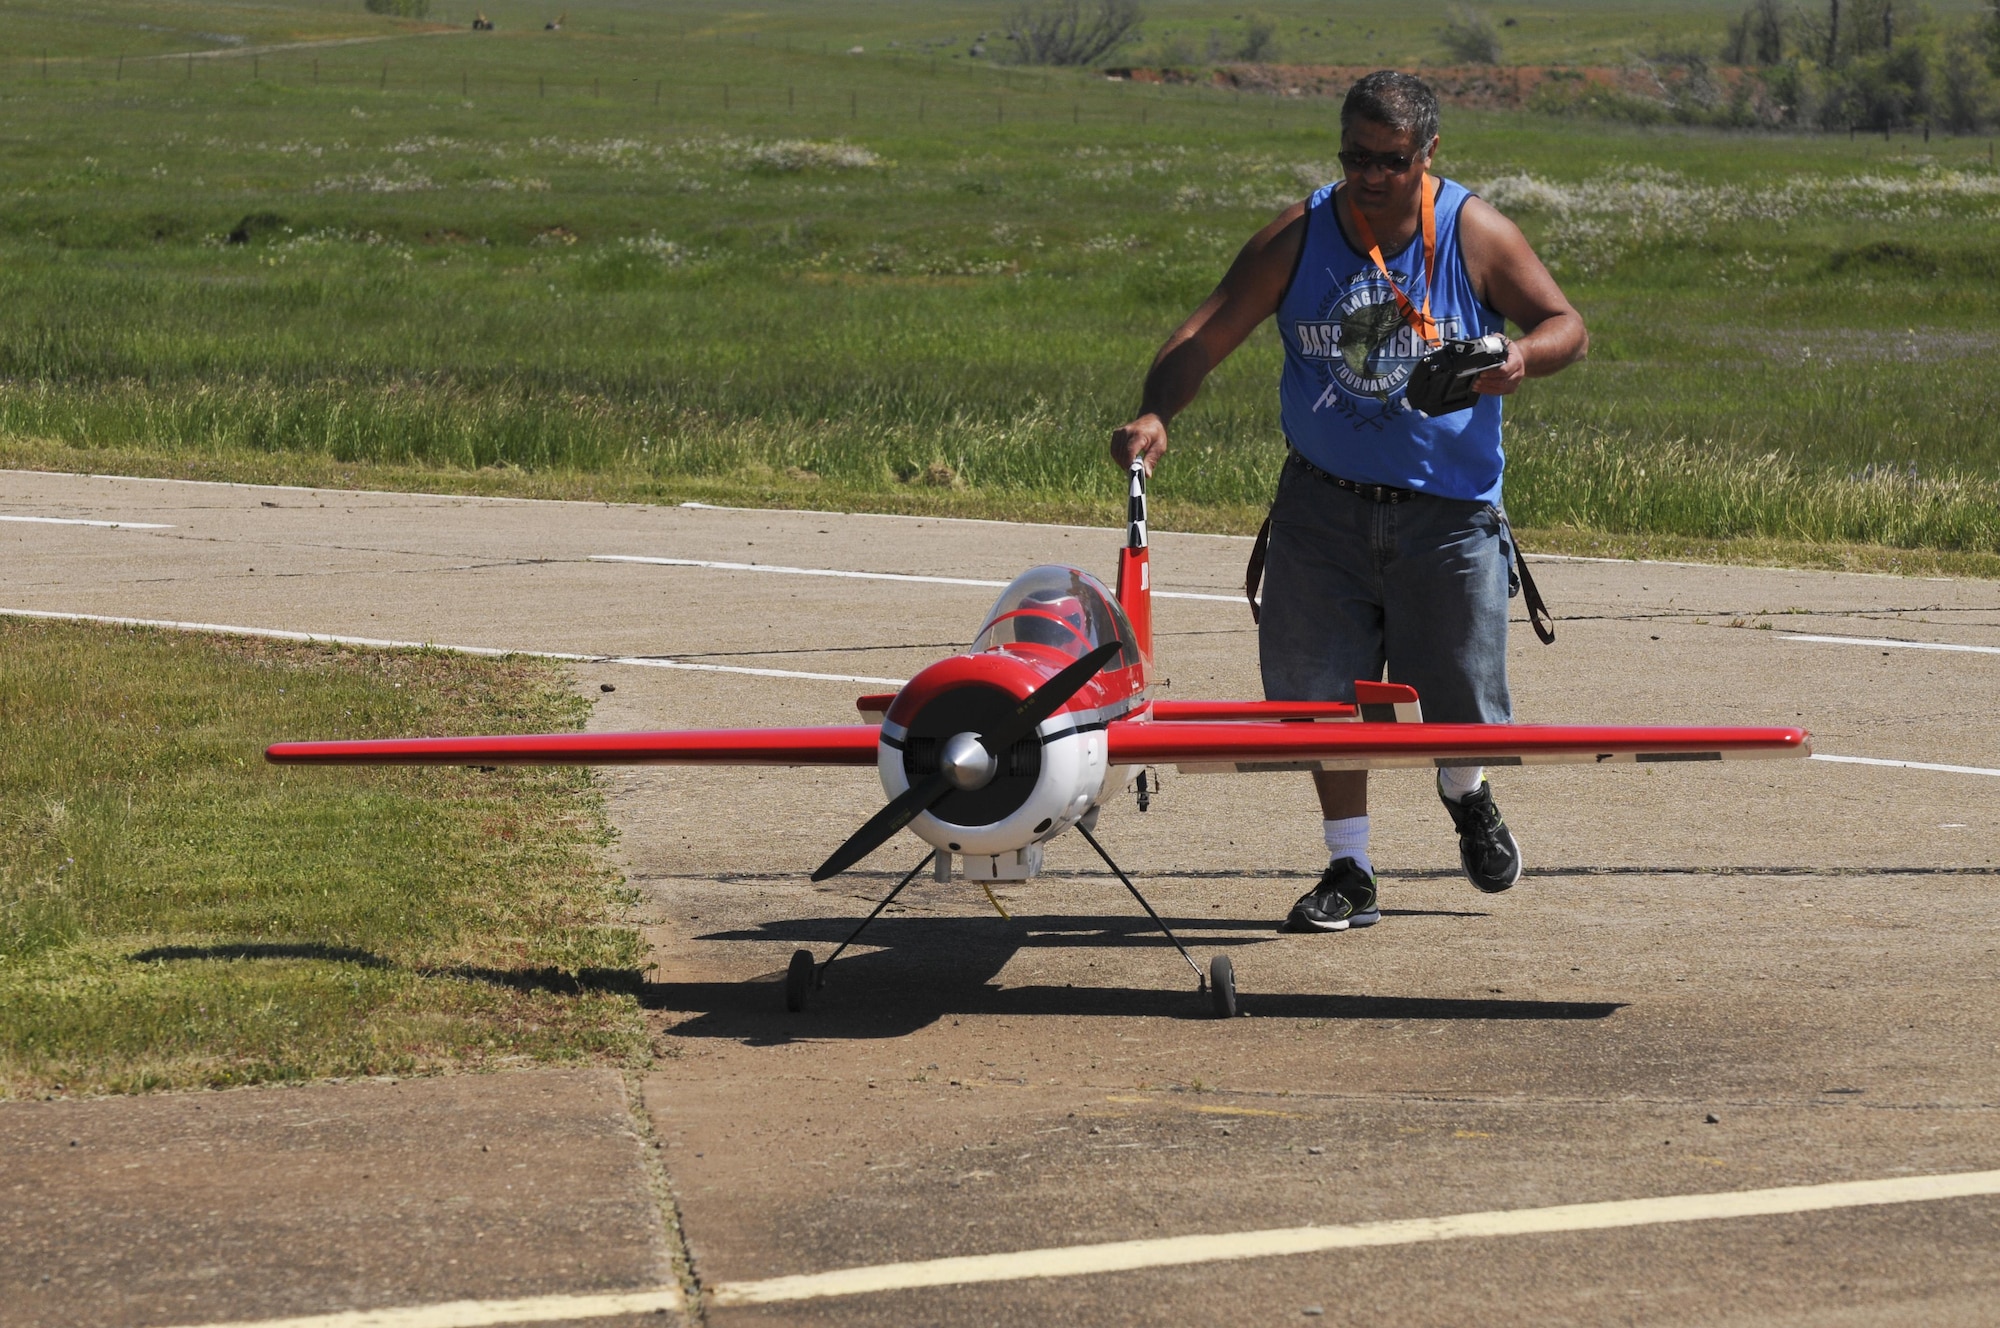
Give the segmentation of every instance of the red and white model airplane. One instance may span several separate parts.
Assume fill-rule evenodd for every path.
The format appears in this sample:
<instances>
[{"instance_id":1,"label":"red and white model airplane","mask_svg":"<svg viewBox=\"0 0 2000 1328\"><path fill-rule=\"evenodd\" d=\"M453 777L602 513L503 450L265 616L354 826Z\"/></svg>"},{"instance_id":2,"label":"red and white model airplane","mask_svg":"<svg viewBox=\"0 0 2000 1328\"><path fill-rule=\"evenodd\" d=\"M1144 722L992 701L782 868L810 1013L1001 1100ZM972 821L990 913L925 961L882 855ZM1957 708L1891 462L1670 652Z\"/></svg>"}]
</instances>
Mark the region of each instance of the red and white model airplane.
<instances>
[{"instance_id":1,"label":"red and white model airplane","mask_svg":"<svg viewBox=\"0 0 2000 1328\"><path fill-rule=\"evenodd\" d=\"M1131 475L1128 539L1120 558L1115 595L1091 574L1067 565L1030 567L1003 590L968 649L925 668L894 694L862 696L857 706L872 722L833 726L280 743L267 748L267 760L289 764L499 764L874 765L889 801L812 873L816 882L846 871L907 827L932 848L823 964L801 949L788 970L787 1005L800 1011L832 962L926 865L947 881L955 861L965 878L983 882L1025 880L1041 870L1045 843L1073 828L1089 842L1194 968L1220 1016L1236 1013L1236 987L1230 958L1217 955L1206 975L1092 834L1100 807L1117 791L1135 788L1142 811L1149 801L1145 767L1172 765L1195 773L1417 766L1696 761L1809 755L1809 735L1793 727L1668 727L1444 724L1423 722L1414 688L1376 681L1356 682L1357 703L1154 700L1147 694L1152 672L1150 574L1143 469Z\"/></svg>"}]
</instances>

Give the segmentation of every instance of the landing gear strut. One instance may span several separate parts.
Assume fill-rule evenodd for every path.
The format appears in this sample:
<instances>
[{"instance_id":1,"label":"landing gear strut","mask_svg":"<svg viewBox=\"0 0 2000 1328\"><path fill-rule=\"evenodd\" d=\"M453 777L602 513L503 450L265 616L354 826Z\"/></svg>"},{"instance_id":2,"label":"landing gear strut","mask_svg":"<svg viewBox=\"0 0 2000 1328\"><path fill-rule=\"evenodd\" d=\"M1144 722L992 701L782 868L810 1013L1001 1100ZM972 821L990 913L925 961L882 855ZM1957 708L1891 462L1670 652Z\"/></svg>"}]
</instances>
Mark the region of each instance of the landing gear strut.
<instances>
[{"instance_id":1,"label":"landing gear strut","mask_svg":"<svg viewBox=\"0 0 2000 1328\"><path fill-rule=\"evenodd\" d=\"M816 966L810 951L800 949L793 954L788 967L785 986L787 1011L798 1013L805 1009L810 991L824 987L826 970L863 932L921 871L928 867L938 853L933 849L879 902L871 912L841 943L825 962Z\"/></svg>"},{"instance_id":2,"label":"landing gear strut","mask_svg":"<svg viewBox=\"0 0 2000 1328\"><path fill-rule=\"evenodd\" d=\"M1227 957L1218 955L1212 963L1213 984L1170 928L1083 823L1078 823L1076 829L1105 862L1170 941L1197 976L1198 990L1210 993L1217 1017L1233 1017L1237 1012L1236 990L1232 963Z\"/></svg>"}]
</instances>

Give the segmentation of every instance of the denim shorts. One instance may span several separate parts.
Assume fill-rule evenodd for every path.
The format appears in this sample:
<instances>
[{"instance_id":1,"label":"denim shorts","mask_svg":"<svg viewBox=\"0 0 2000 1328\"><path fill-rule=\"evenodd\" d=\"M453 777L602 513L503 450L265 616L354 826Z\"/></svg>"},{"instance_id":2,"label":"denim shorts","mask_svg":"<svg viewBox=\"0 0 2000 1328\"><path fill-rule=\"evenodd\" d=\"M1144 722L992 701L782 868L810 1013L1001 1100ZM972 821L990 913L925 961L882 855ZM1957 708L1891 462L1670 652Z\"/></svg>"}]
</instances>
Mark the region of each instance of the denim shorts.
<instances>
[{"instance_id":1,"label":"denim shorts","mask_svg":"<svg viewBox=\"0 0 2000 1328\"><path fill-rule=\"evenodd\" d=\"M1273 508L1259 640L1263 684L1267 699L1353 701L1355 680L1386 679L1416 688L1426 721L1506 723L1513 717L1507 675L1510 536L1502 513L1493 504L1417 494L1401 501L1380 503L1339 487L1294 454L1284 466Z\"/></svg>"}]
</instances>

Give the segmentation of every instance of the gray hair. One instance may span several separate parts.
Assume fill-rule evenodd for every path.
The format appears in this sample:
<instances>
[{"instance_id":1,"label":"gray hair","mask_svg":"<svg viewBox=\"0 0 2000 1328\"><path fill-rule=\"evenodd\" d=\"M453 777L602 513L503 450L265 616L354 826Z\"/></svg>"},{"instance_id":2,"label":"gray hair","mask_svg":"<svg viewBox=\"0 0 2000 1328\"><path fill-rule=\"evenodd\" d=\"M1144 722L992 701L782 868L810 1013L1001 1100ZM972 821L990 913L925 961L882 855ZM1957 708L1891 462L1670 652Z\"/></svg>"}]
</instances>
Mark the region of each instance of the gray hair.
<instances>
[{"instance_id":1,"label":"gray hair","mask_svg":"<svg viewBox=\"0 0 2000 1328\"><path fill-rule=\"evenodd\" d=\"M1366 120L1400 132L1414 132L1417 146L1420 152L1438 134L1439 118L1438 100L1430 86L1413 75L1393 70L1381 70L1366 75L1354 83L1347 93L1340 112L1340 124L1344 134L1355 119Z\"/></svg>"}]
</instances>

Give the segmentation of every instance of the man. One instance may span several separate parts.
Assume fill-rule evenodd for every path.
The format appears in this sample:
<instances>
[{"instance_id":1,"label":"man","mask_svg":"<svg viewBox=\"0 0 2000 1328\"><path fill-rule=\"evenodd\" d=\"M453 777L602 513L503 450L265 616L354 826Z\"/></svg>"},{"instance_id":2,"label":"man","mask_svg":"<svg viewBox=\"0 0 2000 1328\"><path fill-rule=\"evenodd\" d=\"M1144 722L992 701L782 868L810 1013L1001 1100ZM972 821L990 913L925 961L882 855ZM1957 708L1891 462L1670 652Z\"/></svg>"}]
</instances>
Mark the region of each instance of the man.
<instances>
[{"instance_id":1,"label":"man","mask_svg":"<svg viewBox=\"0 0 2000 1328\"><path fill-rule=\"evenodd\" d=\"M1139 416L1114 432L1110 451L1123 467L1142 457L1150 472L1167 450L1169 423L1193 401L1206 375L1267 318L1276 316L1286 353L1279 395L1289 453L1272 510L1259 646L1264 686L1270 699L1353 701L1355 679L1389 678L1417 688L1427 721L1510 723L1506 662L1511 536L1501 510L1500 397L1583 358L1589 345L1585 325L1515 225L1458 184L1428 176L1439 140L1436 96L1415 76L1384 70L1360 79L1348 92L1340 116L1343 180L1286 209L1246 244L1215 291L1167 341L1150 369ZM1367 772L1315 771L1330 862L1318 885L1293 906L1288 930L1341 931L1379 921L1376 882L1368 847ZM1480 769L1446 768L1438 771L1437 788L1458 833L1465 873L1484 892L1505 891L1520 876L1521 856ZM1409 373L1437 340L1499 333L1509 321L1523 330L1507 347L1505 363L1476 377L1477 405L1432 419L1403 399Z\"/></svg>"}]
</instances>

